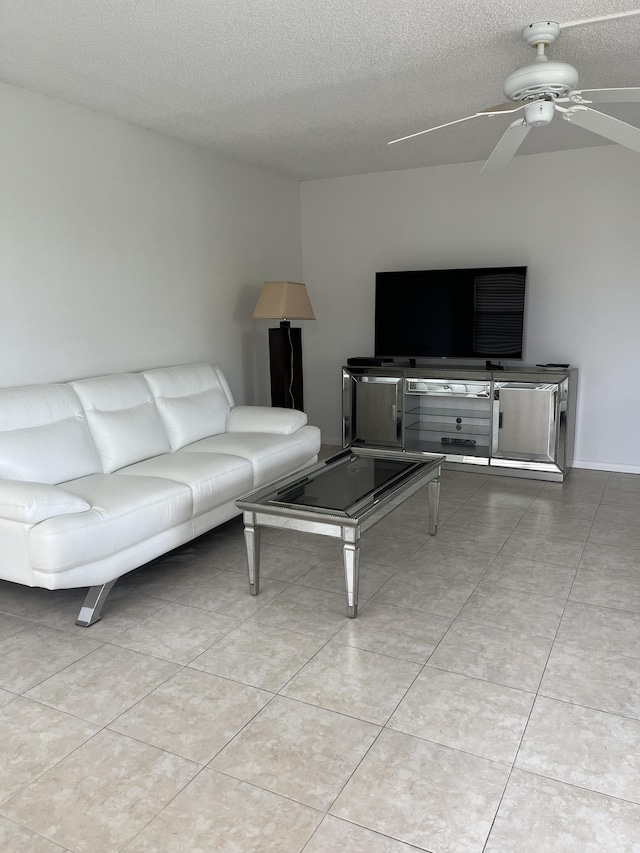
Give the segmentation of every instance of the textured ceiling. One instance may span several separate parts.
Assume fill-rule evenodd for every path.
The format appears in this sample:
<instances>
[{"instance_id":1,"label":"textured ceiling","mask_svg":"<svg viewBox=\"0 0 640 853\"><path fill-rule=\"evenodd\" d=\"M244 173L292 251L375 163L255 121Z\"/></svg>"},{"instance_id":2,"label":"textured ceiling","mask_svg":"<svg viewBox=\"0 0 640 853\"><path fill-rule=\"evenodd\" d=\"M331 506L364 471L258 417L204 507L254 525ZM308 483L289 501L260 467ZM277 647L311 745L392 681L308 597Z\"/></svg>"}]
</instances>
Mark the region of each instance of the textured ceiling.
<instances>
[{"instance_id":1,"label":"textured ceiling","mask_svg":"<svg viewBox=\"0 0 640 853\"><path fill-rule=\"evenodd\" d=\"M387 148L388 140L461 117L504 100L501 83L509 72L532 61L535 54L520 37L522 26L541 20L569 21L630 10L633 0L589 0L534 2L523 0L141 0L0 0L0 80L140 125L300 179L484 160L513 117L480 118ZM577 66L582 88L640 86L640 19L635 17L564 30L548 55ZM524 154L604 144L604 139L556 118L551 126L532 130L520 151ZM640 104L603 106L602 110L640 127Z\"/></svg>"}]
</instances>

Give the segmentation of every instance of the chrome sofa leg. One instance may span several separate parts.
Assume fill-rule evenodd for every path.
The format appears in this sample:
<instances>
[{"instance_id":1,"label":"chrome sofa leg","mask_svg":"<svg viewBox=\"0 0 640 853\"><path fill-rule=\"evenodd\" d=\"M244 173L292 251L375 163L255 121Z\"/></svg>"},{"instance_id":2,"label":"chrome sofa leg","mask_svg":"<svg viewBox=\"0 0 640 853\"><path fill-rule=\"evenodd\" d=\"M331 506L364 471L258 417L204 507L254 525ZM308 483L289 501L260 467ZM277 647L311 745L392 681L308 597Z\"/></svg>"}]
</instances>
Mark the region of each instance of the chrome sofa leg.
<instances>
[{"instance_id":1,"label":"chrome sofa leg","mask_svg":"<svg viewBox=\"0 0 640 853\"><path fill-rule=\"evenodd\" d=\"M78 616L75 624L84 627L88 627L96 622L100 620L102 608L107 597L117 579L113 580L100 586L94 586L89 589Z\"/></svg>"}]
</instances>

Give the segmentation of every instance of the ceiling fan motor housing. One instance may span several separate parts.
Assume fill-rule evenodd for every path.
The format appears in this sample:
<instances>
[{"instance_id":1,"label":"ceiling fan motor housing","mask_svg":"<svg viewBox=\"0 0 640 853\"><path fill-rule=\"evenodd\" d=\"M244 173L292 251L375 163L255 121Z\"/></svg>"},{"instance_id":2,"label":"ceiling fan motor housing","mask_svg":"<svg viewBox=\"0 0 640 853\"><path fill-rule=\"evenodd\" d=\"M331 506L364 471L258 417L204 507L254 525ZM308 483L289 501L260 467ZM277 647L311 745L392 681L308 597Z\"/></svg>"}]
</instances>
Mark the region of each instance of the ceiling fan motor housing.
<instances>
[{"instance_id":1,"label":"ceiling fan motor housing","mask_svg":"<svg viewBox=\"0 0 640 853\"><path fill-rule=\"evenodd\" d=\"M578 73L576 69L567 63L553 60L549 60L545 57L543 61L537 61L531 64L515 70L506 79L504 85L504 93L509 100L518 101L536 98L546 94L555 97L565 97L578 85Z\"/></svg>"}]
</instances>

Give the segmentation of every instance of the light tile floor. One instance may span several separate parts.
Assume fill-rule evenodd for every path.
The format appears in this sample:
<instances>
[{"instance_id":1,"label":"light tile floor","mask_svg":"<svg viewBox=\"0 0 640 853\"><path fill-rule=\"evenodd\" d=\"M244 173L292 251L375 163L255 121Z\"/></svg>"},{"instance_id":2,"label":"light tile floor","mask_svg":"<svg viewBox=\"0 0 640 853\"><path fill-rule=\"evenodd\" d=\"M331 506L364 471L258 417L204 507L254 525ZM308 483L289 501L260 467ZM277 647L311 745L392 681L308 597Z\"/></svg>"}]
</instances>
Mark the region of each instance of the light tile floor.
<instances>
[{"instance_id":1,"label":"light tile floor","mask_svg":"<svg viewBox=\"0 0 640 853\"><path fill-rule=\"evenodd\" d=\"M329 539L265 531L263 586L257 598L249 596L241 524L236 520L119 581L109 599L101 622L86 630L74 626L82 591L47 592L0 583L0 850L10 853L147 853L258 853L482 853L622 853L640 850L640 476L575 469L563 484L449 471L444 472L439 535L426 534L426 495L420 493L367 534L363 547L360 612L356 620L346 619L340 548Z\"/></svg>"}]
</instances>

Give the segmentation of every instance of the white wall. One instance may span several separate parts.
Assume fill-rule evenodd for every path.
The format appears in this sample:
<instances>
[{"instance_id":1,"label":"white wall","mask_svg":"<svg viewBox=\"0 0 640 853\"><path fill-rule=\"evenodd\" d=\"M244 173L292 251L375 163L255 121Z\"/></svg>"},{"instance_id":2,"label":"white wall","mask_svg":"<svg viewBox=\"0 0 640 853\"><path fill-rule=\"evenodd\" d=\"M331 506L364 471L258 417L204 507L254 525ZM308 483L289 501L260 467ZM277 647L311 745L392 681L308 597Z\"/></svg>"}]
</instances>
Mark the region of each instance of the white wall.
<instances>
[{"instance_id":1,"label":"white wall","mask_svg":"<svg viewBox=\"0 0 640 853\"><path fill-rule=\"evenodd\" d=\"M340 367L349 356L373 354L374 280L377 270L412 269L525 264L529 266L525 350L525 363L568 362L580 369L575 465L640 473L640 156L614 145L552 154L517 157L505 172L480 176L478 163L304 182L302 188L303 275L311 296L318 322L304 324L305 396L310 421L321 426L325 442L340 441Z\"/></svg>"},{"instance_id":2,"label":"white wall","mask_svg":"<svg viewBox=\"0 0 640 853\"><path fill-rule=\"evenodd\" d=\"M637 155L615 146L517 158L503 174L481 177L478 163L353 177L299 183L94 113L0 83L0 387L57 380L199 360L221 364L239 401L268 403L267 329L271 321L251 321L250 315L264 279L305 280L318 320L304 324L305 394L310 421L320 425L327 443L340 440L340 367L349 355L368 355L373 351L373 291L375 270L480 265L529 264L526 362L569 361L580 368L577 464L640 472L639 320L640 316L640 162ZM302 198L302 264L300 238L300 191Z\"/></svg>"},{"instance_id":3,"label":"white wall","mask_svg":"<svg viewBox=\"0 0 640 853\"><path fill-rule=\"evenodd\" d=\"M43 382L201 360L218 364L225 370L238 401L268 402L267 323L249 319L264 279L301 279L299 183L98 114L0 83L0 387Z\"/></svg>"}]
</instances>

